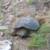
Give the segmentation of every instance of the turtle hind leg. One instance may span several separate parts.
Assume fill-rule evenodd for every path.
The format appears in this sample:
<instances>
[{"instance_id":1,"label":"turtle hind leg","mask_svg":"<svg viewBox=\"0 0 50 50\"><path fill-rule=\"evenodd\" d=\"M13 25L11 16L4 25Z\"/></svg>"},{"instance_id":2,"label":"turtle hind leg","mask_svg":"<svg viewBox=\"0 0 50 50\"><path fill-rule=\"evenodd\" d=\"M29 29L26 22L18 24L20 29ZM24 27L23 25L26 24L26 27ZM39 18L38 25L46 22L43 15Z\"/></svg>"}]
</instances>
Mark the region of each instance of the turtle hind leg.
<instances>
[{"instance_id":1,"label":"turtle hind leg","mask_svg":"<svg viewBox=\"0 0 50 50\"><path fill-rule=\"evenodd\" d=\"M15 33L11 34L13 36L17 36L17 34L13 34Z\"/></svg>"},{"instance_id":2,"label":"turtle hind leg","mask_svg":"<svg viewBox=\"0 0 50 50\"><path fill-rule=\"evenodd\" d=\"M11 35L13 36L17 36L16 31L17 33L16 27Z\"/></svg>"}]
</instances>

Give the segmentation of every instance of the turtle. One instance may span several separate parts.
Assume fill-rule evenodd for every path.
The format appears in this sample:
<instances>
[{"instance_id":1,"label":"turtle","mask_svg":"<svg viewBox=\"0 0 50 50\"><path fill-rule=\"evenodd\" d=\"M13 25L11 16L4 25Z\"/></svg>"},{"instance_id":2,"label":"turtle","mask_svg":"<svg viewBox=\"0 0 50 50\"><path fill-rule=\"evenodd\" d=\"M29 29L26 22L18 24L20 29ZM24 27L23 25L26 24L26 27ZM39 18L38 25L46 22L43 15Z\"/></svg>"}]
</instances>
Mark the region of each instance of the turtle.
<instances>
[{"instance_id":1,"label":"turtle","mask_svg":"<svg viewBox=\"0 0 50 50\"><path fill-rule=\"evenodd\" d=\"M32 30L33 31L37 31L40 27L40 22L39 21L41 20L38 20L32 17L26 16L28 17L22 17L18 20L16 21L15 26L13 33L13 37L15 35L16 36L17 35L23 38L24 38L28 37Z\"/></svg>"}]
</instances>

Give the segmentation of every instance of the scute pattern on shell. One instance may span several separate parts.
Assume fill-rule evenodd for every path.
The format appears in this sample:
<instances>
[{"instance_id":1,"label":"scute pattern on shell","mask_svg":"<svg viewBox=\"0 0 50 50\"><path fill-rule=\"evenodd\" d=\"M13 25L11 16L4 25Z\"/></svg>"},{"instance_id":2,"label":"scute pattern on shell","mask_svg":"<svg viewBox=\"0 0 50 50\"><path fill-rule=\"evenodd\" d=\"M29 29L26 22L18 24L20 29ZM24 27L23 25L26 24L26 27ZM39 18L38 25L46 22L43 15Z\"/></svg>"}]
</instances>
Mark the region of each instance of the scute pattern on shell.
<instances>
[{"instance_id":1,"label":"scute pattern on shell","mask_svg":"<svg viewBox=\"0 0 50 50\"><path fill-rule=\"evenodd\" d=\"M16 28L21 28L22 27L32 30L37 30L40 26L40 25L37 19L35 19L32 17L21 17L16 23Z\"/></svg>"}]
</instances>

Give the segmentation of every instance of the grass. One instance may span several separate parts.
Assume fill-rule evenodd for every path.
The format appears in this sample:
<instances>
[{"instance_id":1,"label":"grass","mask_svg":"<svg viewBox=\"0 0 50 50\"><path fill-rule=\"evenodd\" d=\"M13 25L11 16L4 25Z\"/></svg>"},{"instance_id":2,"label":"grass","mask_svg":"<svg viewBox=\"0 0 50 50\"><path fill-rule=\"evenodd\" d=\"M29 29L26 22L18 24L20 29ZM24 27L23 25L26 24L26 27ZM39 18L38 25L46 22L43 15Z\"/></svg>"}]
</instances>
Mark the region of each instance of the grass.
<instances>
[{"instance_id":1,"label":"grass","mask_svg":"<svg viewBox=\"0 0 50 50\"><path fill-rule=\"evenodd\" d=\"M39 30L38 32L45 33L50 33L50 25L46 24L43 24Z\"/></svg>"},{"instance_id":2,"label":"grass","mask_svg":"<svg viewBox=\"0 0 50 50\"><path fill-rule=\"evenodd\" d=\"M32 47L38 48L45 47L47 44L47 40L46 36L49 32L50 34L50 26L47 24L43 24L37 33L33 34L31 39L28 44L29 49L30 48L34 48Z\"/></svg>"},{"instance_id":3,"label":"grass","mask_svg":"<svg viewBox=\"0 0 50 50\"><path fill-rule=\"evenodd\" d=\"M0 20L4 19L3 18L3 16L1 17L0 15Z\"/></svg>"},{"instance_id":4,"label":"grass","mask_svg":"<svg viewBox=\"0 0 50 50\"><path fill-rule=\"evenodd\" d=\"M28 46L30 48L36 47L34 48L44 47L46 44L47 39L46 39L44 34L40 33L37 34L34 35L34 37L33 35L30 42Z\"/></svg>"},{"instance_id":5,"label":"grass","mask_svg":"<svg viewBox=\"0 0 50 50\"><path fill-rule=\"evenodd\" d=\"M32 0L26 0L28 4L32 4Z\"/></svg>"}]
</instances>

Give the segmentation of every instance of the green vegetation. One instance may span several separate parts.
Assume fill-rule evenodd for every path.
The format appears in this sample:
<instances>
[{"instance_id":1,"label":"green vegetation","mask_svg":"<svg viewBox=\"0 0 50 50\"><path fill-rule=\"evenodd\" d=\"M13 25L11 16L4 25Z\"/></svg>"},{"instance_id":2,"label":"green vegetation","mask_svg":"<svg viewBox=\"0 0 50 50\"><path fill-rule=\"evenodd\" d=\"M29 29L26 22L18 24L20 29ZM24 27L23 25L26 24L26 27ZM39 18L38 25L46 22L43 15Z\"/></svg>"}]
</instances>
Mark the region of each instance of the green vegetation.
<instances>
[{"instance_id":1,"label":"green vegetation","mask_svg":"<svg viewBox=\"0 0 50 50\"><path fill-rule=\"evenodd\" d=\"M32 0L26 0L28 4L32 4Z\"/></svg>"},{"instance_id":2,"label":"green vegetation","mask_svg":"<svg viewBox=\"0 0 50 50\"><path fill-rule=\"evenodd\" d=\"M0 19L1 21L3 18L3 16L1 16Z\"/></svg>"},{"instance_id":3,"label":"green vegetation","mask_svg":"<svg viewBox=\"0 0 50 50\"><path fill-rule=\"evenodd\" d=\"M27 46L30 48L34 47L39 48L40 47L44 47L45 44L46 46L46 41L47 41L43 33L42 35L40 32L40 34L36 34L32 37L29 45Z\"/></svg>"},{"instance_id":4,"label":"green vegetation","mask_svg":"<svg viewBox=\"0 0 50 50\"><path fill-rule=\"evenodd\" d=\"M45 33L50 33L50 25L47 24L43 24L38 32Z\"/></svg>"},{"instance_id":5,"label":"green vegetation","mask_svg":"<svg viewBox=\"0 0 50 50\"><path fill-rule=\"evenodd\" d=\"M45 24L43 24L37 33L33 33L32 37L28 45L29 48L33 48L33 47L37 48L44 47L47 45L47 38L46 37L47 33L49 33L50 32L50 28L49 25Z\"/></svg>"}]
</instances>

